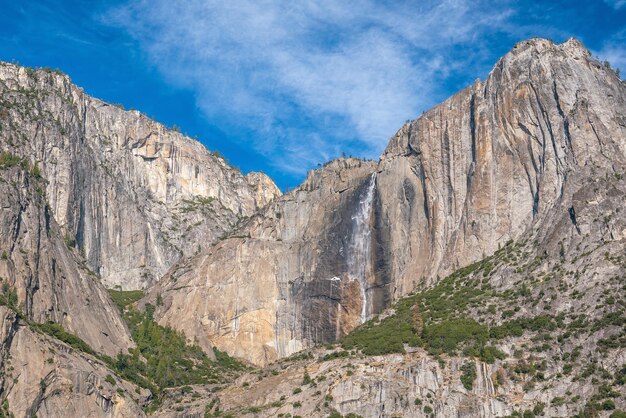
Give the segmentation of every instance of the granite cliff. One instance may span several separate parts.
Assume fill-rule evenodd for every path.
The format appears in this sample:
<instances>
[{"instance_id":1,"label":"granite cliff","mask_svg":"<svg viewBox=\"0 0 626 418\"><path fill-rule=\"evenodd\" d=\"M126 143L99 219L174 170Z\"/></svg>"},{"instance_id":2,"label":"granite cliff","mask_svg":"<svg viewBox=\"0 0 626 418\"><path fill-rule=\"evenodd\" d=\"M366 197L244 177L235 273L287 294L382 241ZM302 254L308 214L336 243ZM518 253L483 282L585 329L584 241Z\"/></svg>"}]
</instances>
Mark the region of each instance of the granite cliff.
<instances>
[{"instance_id":1,"label":"granite cliff","mask_svg":"<svg viewBox=\"0 0 626 418\"><path fill-rule=\"evenodd\" d=\"M0 205L0 313L4 325L0 334L0 415L37 416L231 416L383 417L402 416L621 416L626 408L626 368L624 298L626 219L626 85L609 66L601 64L574 38L560 45L540 38L518 43L487 76L402 127L391 139L379 162L343 157L310 172L303 184L284 196L263 173L242 174L202 145L133 111L128 112L87 96L63 74L0 63L0 193L6 197ZM147 289L143 292L108 291L104 288ZM224 353L247 362L247 368Z\"/></svg>"},{"instance_id":2,"label":"granite cliff","mask_svg":"<svg viewBox=\"0 0 626 418\"><path fill-rule=\"evenodd\" d=\"M559 45L538 38L520 43L496 64L485 81L472 85L401 128L391 140L379 163L346 159L336 161L315 172L296 190L271 203L233 232L230 237L173 267L151 292L147 302L160 295L165 303L157 309L156 317L209 347L209 342L261 366L310 346L337 340L372 315L381 312L391 302L459 268L488 256L507 242L539 230L538 243L561 241L566 248L584 233L602 234L576 216L590 204L580 196L589 193L589 183L600 178L621 176L625 161L626 91L615 72L597 62L575 38ZM620 228L612 230L613 240L623 236ZM616 206L622 203L619 197L606 199ZM361 268L353 269L355 259Z\"/></svg>"},{"instance_id":3,"label":"granite cliff","mask_svg":"<svg viewBox=\"0 0 626 418\"><path fill-rule=\"evenodd\" d=\"M42 177L46 179L45 191L50 212L71 242L82 252L88 267L98 274L107 287L120 286L124 289L139 289L151 285L179 258L192 255L220 237L239 221L248 216L281 193L273 182L261 172L245 176L198 142L160 124L137 111L127 111L88 96L66 76L53 71L28 69L3 62L0 66L1 126L0 139L3 149L39 165Z\"/></svg>"}]
</instances>

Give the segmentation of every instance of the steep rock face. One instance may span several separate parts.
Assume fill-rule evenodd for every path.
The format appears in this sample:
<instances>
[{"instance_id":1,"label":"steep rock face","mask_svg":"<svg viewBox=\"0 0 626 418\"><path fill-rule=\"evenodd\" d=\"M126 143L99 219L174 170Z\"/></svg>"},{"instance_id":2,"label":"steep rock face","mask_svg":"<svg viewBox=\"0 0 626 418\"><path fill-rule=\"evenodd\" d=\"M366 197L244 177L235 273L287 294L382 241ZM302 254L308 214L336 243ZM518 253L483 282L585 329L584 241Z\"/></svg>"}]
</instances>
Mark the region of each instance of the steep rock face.
<instances>
[{"instance_id":1,"label":"steep rock face","mask_svg":"<svg viewBox=\"0 0 626 418\"><path fill-rule=\"evenodd\" d=\"M101 283L90 270L86 268L75 250L70 249L52 215L44 197L45 180L24 169L23 162L12 167L0 168L0 193L3 197L0 207L0 278L4 293L16 292L15 305L20 307L28 318L36 322L54 321L83 339L95 350L113 356L121 350L125 352L132 344L127 328Z\"/></svg>"},{"instance_id":2,"label":"steep rock face","mask_svg":"<svg viewBox=\"0 0 626 418\"><path fill-rule=\"evenodd\" d=\"M281 193L268 177L259 173L245 177L199 143L152 121L137 111L127 112L86 95L65 76L42 70L35 71L4 63L0 63L0 143L3 149L26 158L32 163L38 162L44 177L48 180L46 191L52 216L83 252L89 267L101 276L107 287L120 286L125 289L145 287L157 280L181 255L190 256L199 251L198 247L210 244L236 224L239 219L250 215Z\"/></svg>"},{"instance_id":3,"label":"steep rock face","mask_svg":"<svg viewBox=\"0 0 626 418\"><path fill-rule=\"evenodd\" d=\"M311 175L301 187L276 202L236 231L234 236L173 269L167 280L155 288L148 299L162 293L166 303L157 310L157 317L210 347L210 340L220 348L259 364L308 346L338 338L391 301L444 274L491 254L501 245L539 227L547 238L554 222L574 216L573 199L595 175L614 175L624 168L626 89L614 72L600 65L576 39L557 46L546 40L536 39L520 43L497 63L485 82L477 82L402 128L391 141L375 171L370 163L365 168L339 161ZM349 179L348 188L320 187L331 171L334 181ZM358 274L351 274L351 261L359 260ZM314 216L309 208L317 206L325 216ZM368 201L365 221L358 221ZM308 228L299 228L306 215ZM370 199L367 189L374 182ZM359 241L359 248L350 245Z\"/></svg>"},{"instance_id":4,"label":"steep rock face","mask_svg":"<svg viewBox=\"0 0 626 418\"><path fill-rule=\"evenodd\" d=\"M258 364L265 364L313 344L335 339L360 323L364 312L372 311L377 302L372 299L367 307L361 299L361 280L376 281L372 272L359 271L354 262L364 262L362 249L356 248L358 243L368 241L366 236L355 239L354 233L358 230L365 234L369 228L355 220L350 208L361 206L369 227L369 215L373 210L373 187L375 163L351 159L335 161L310 176L301 187L280 200L270 204L229 237L203 253L174 267L151 293L152 299L160 295L164 302L154 313L161 321L181 330L207 348L213 343L223 350Z\"/></svg>"},{"instance_id":5,"label":"steep rock face","mask_svg":"<svg viewBox=\"0 0 626 418\"><path fill-rule=\"evenodd\" d=\"M145 402L149 393L129 383L110 376L110 372L101 362L90 356L77 352L64 344L33 331L11 311L0 305L0 363L2 370L0 381L0 391L8 410L2 411L12 413L17 417L58 417L62 416L101 417L142 417L144 414L139 404Z\"/></svg>"},{"instance_id":6,"label":"steep rock face","mask_svg":"<svg viewBox=\"0 0 626 418\"><path fill-rule=\"evenodd\" d=\"M394 254L391 274L394 279L396 297L410 292L421 278L430 278L467 264L493 252L504 241L517 238L549 217L564 215L571 205L572 196L596 175L613 174L624 167L626 112L626 94L624 85L612 70L602 67L577 40L573 39L559 46L545 40L535 39L517 44L513 50L498 62L485 82L477 82L402 128L392 140L382 158L379 184L385 222L390 228L388 248Z\"/></svg>"}]
</instances>

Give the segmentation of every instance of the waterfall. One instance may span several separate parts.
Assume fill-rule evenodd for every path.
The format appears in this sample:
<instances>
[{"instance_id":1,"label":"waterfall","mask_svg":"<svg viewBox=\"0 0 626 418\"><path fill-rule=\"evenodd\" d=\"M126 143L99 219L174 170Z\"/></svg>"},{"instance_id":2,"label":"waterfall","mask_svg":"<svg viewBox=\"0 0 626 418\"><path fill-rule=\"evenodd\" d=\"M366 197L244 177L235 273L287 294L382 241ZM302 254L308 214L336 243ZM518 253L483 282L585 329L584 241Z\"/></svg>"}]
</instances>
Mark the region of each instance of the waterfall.
<instances>
[{"instance_id":1,"label":"waterfall","mask_svg":"<svg viewBox=\"0 0 626 418\"><path fill-rule=\"evenodd\" d=\"M371 273L371 225L370 223L374 197L376 178L376 172L374 172L370 178L366 192L362 195L357 209L352 217L353 225L352 237L348 249L347 259L348 269L348 275L351 280L358 280L361 289L362 301L362 307L360 318L362 323L368 320L371 314L368 297L368 277Z\"/></svg>"}]
</instances>

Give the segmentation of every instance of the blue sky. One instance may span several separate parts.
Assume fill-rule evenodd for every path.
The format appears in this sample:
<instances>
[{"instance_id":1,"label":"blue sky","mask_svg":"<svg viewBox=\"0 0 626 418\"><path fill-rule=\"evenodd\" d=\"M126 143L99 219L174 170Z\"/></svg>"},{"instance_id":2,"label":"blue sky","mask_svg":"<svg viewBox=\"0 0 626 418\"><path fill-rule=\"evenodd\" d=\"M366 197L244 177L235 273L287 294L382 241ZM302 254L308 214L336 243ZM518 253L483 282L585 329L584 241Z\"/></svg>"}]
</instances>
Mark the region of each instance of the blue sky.
<instances>
[{"instance_id":1,"label":"blue sky","mask_svg":"<svg viewBox=\"0 0 626 418\"><path fill-rule=\"evenodd\" d=\"M209 149L218 150L243 171L261 170L272 176L281 188L297 186L311 168L343 153L376 159L388 141L405 120L412 119L479 77L483 80L497 59L511 49L515 42L531 37L546 37L561 42L575 35L597 56L626 71L626 0L586 1L476 1L460 0L428 1L318 0L286 1L278 0L182 1L158 0L28 1L0 0L0 59L32 66L60 68L92 96L139 110L170 126L175 124L192 137L197 136Z\"/></svg>"}]
</instances>

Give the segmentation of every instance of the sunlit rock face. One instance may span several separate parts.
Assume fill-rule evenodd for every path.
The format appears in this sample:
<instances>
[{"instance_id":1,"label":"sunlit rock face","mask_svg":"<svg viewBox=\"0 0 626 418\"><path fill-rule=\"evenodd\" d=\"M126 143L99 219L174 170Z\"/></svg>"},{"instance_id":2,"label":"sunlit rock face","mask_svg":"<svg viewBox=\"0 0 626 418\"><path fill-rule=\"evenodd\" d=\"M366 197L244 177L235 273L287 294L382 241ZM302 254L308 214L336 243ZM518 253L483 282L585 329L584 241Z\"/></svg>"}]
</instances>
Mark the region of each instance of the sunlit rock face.
<instances>
[{"instance_id":1,"label":"sunlit rock face","mask_svg":"<svg viewBox=\"0 0 626 418\"><path fill-rule=\"evenodd\" d=\"M511 52L500 59L484 82L477 82L403 127L390 142L381 160L378 186L383 204L383 216L391 230L389 248L394 256L392 270L395 297L405 294L423 279L430 279L488 255L506 240L515 239L531 228L549 228L554 220L566 218L576 193L597 175L612 175L624 166L624 85L614 72L600 65L579 42L573 39L558 46L541 38L518 43Z\"/></svg>"},{"instance_id":2,"label":"sunlit rock face","mask_svg":"<svg viewBox=\"0 0 626 418\"><path fill-rule=\"evenodd\" d=\"M175 261L182 257L193 255L222 236L242 219L250 215L281 193L267 175L255 173L244 176L198 142L153 121L136 111L126 111L86 95L65 76L41 70L36 71L0 62L0 97L2 101L0 144L4 150L38 163L46 182L45 191L50 212L69 240L74 241L86 259L88 267L99 275L108 287L119 286L125 289L145 288L159 279Z\"/></svg>"},{"instance_id":3,"label":"sunlit rock face","mask_svg":"<svg viewBox=\"0 0 626 418\"><path fill-rule=\"evenodd\" d=\"M357 235L373 241L375 213L375 163L354 159L336 160L308 177L303 185L285 197L271 203L240 228L208 250L174 267L163 280L163 286L155 286L147 300L160 294L165 304L157 308L156 316L163 322L184 330L207 349L212 344L258 364L264 364L313 344L336 339L360 323L364 312L375 311L378 297L372 296L386 291L386 286L369 290L380 279L371 267L375 252L354 239ZM363 292L373 295L363 301ZM354 259L361 260L357 269Z\"/></svg>"},{"instance_id":4,"label":"sunlit rock face","mask_svg":"<svg viewBox=\"0 0 626 418\"><path fill-rule=\"evenodd\" d=\"M576 39L557 46L546 40L536 39L522 42L498 62L484 82L479 81L402 127L390 142L379 163L340 159L310 174L302 186L267 206L224 240L175 266L145 301L153 301L160 293L166 302L155 312L159 320L180 329L208 349L212 344L260 365L314 344L337 339L395 299L455 269L487 256L506 242L532 230L541 231L539 240L548 240L561 220L571 225L571 212L584 203L575 198L594 176L612 175L624 167L625 87L613 71L600 65Z\"/></svg>"}]
</instances>

